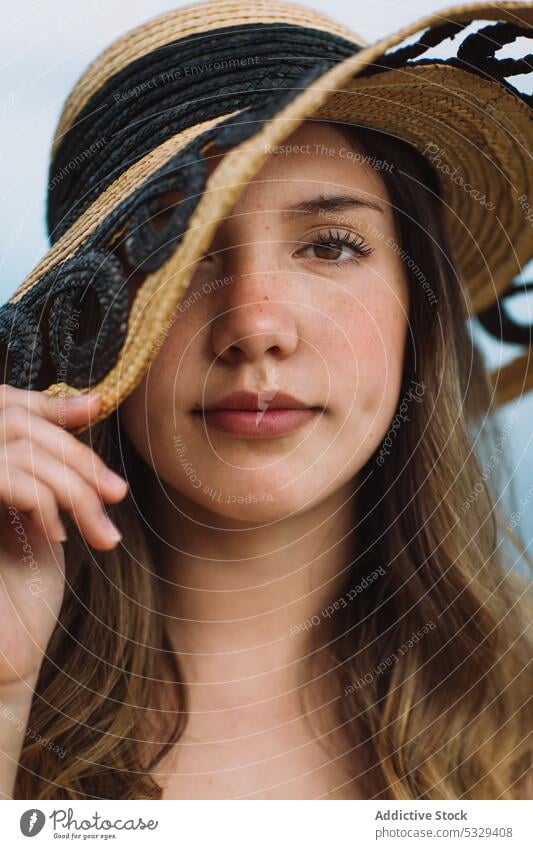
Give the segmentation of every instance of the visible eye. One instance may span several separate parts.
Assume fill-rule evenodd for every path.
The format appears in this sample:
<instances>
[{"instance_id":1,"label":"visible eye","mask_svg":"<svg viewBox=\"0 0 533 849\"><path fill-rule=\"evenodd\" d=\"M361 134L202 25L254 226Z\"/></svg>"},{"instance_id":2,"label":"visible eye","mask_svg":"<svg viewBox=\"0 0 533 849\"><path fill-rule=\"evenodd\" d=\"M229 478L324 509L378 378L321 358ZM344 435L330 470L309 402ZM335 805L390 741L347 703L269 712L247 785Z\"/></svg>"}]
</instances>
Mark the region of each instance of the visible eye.
<instances>
[{"instance_id":1,"label":"visible eye","mask_svg":"<svg viewBox=\"0 0 533 849\"><path fill-rule=\"evenodd\" d=\"M329 230L326 232L323 231L306 244L305 250L312 248L318 250L321 256L309 257L312 259L316 259L334 264L338 266L354 261L359 262L361 258L369 255L374 251L360 236L349 231ZM352 255L340 260L346 248L351 251Z\"/></svg>"}]
</instances>

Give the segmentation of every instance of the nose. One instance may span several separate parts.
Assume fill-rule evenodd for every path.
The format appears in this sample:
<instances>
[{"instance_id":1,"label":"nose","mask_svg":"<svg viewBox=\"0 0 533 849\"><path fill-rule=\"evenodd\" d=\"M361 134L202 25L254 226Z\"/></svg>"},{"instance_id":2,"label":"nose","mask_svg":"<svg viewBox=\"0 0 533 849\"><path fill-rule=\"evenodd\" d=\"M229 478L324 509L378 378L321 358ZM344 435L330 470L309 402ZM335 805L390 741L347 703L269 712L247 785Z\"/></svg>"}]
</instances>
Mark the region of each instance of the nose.
<instances>
[{"instance_id":1,"label":"nose","mask_svg":"<svg viewBox=\"0 0 533 849\"><path fill-rule=\"evenodd\" d=\"M211 342L213 351L217 358L230 363L242 361L256 361L270 354L277 360L290 356L297 348L299 337L294 305L287 284L287 274L279 270L271 270L271 254L269 243L238 245L240 246L223 251L225 274L229 274L230 283L217 290L220 297L218 310L211 329Z\"/></svg>"}]
</instances>

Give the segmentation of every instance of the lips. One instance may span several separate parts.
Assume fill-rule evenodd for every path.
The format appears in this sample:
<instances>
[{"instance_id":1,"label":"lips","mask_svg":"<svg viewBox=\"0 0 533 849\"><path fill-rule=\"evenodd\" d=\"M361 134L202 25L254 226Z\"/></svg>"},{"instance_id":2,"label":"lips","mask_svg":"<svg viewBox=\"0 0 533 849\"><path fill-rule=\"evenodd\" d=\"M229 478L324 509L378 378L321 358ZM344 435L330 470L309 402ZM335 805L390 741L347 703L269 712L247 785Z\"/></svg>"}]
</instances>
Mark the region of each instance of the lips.
<instances>
[{"instance_id":1,"label":"lips","mask_svg":"<svg viewBox=\"0 0 533 849\"><path fill-rule=\"evenodd\" d=\"M323 409L318 406L312 406L290 394L273 390L263 390L255 392L237 391L211 404L197 407L193 411L207 425L234 436L253 438L269 438L287 435L313 419Z\"/></svg>"},{"instance_id":2,"label":"lips","mask_svg":"<svg viewBox=\"0 0 533 849\"><path fill-rule=\"evenodd\" d=\"M194 409L199 411L234 410L259 411L284 409L285 410L294 410L317 409L317 407L309 404L287 393L274 390L259 390L255 392L243 391L236 391L211 404L203 406L199 405Z\"/></svg>"}]
</instances>

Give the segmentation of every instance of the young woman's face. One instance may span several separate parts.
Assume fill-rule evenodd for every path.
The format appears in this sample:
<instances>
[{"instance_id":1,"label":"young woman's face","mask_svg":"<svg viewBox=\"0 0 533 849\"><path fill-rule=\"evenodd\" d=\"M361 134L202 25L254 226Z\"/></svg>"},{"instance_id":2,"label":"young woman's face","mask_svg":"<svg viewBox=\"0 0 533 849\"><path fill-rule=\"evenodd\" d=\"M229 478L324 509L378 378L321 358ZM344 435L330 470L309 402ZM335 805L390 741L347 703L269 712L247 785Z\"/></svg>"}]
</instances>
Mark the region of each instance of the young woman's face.
<instances>
[{"instance_id":1,"label":"young woman's face","mask_svg":"<svg viewBox=\"0 0 533 849\"><path fill-rule=\"evenodd\" d=\"M408 323L408 285L401 259L388 193L378 172L348 147L345 137L328 124L305 122L266 161L262 169L245 188L220 226L207 256L200 263L164 340L142 381L120 407L121 420L130 440L160 478L196 505L230 518L255 521L270 520L310 508L350 483L387 434L398 403ZM256 393L256 412L210 413L201 410L238 390ZM297 413L273 412L271 405L280 392L289 393L306 407ZM337 195L355 196L382 209L350 204L334 209L327 199Z\"/></svg>"}]
</instances>

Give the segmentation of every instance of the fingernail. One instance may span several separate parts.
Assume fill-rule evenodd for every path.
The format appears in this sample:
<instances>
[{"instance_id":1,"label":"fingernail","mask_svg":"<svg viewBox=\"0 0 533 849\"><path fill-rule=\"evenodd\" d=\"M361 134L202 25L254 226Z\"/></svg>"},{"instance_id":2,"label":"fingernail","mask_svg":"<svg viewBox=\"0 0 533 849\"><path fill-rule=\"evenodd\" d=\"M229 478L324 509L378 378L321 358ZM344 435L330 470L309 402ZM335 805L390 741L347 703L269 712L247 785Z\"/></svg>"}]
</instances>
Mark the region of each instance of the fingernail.
<instances>
[{"instance_id":1,"label":"fingernail","mask_svg":"<svg viewBox=\"0 0 533 849\"><path fill-rule=\"evenodd\" d=\"M89 403L92 403L96 399L101 397L98 393L90 393L88 394L82 394L77 396L69 397L67 401L69 408L73 408L85 406Z\"/></svg>"},{"instance_id":2,"label":"fingernail","mask_svg":"<svg viewBox=\"0 0 533 849\"><path fill-rule=\"evenodd\" d=\"M102 521L102 524L108 537L114 540L118 540L122 539L122 535L118 529L114 524L109 518L110 517L105 516Z\"/></svg>"}]
</instances>

